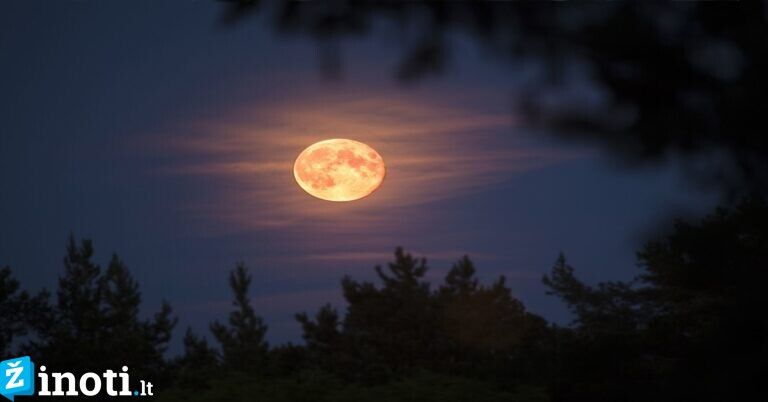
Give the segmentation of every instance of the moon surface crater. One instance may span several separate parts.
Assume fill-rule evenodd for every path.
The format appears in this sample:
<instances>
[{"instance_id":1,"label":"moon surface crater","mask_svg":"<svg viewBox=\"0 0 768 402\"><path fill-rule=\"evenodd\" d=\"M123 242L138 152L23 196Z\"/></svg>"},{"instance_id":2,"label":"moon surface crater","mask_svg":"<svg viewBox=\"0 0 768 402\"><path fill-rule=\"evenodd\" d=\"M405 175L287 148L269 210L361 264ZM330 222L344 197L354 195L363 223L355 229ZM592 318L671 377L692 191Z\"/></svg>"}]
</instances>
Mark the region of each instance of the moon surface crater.
<instances>
[{"instance_id":1,"label":"moon surface crater","mask_svg":"<svg viewBox=\"0 0 768 402\"><path fill-rule=\"evenodd\" d=\"M374 192L381 184L384 178L386 169L383 159L374 149L364 143L347 139L330 139L315 143L303 150L294 163L294 177L301 188L311 195L324 200L340 202L357 200Z\"/></svg>"}]
</instances>

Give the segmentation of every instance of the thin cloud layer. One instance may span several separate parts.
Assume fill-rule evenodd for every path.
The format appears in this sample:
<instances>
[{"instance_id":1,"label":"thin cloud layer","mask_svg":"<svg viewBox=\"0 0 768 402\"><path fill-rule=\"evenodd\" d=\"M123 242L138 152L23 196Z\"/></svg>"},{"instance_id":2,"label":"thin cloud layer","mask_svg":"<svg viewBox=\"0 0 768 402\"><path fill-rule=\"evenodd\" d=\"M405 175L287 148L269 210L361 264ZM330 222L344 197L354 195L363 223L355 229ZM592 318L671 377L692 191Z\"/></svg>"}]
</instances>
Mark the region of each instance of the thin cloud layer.
<instances>
[{"instance_id":1,"label":"thin cloud layer","mask_svg":"<svg viewBox=\"0 0 768 402\"><path fill-rule=\"evenodd\" d=\"M209 226L238 231L273 229L306 232L320 229L324 234L351 233L376 229L379 233L406 221L411 207L462 196L510 178L516 174L559 161L568 156L553 150L523 146L515 134L515 123L510 113L495 113L473 109L470 97L462 102L430 99L400 93L348 94L318 97L302 95L281 98L266 105L258 104L238 109L212 119L199 121L176 130L185 130L185 135L168 135L163 142L163 148L178 156L161 169L167 175L197 178L213 178L227 184L219 194L209 194L185 206L191 214L206 221ZM382 155L387 166L387 176L382 186L371 197L348 203L332 203L316 199L303 192L293 180L292 167L295 158L306 146L327 138L349 138L369 144Z\"/></svg>"}]
</instances>

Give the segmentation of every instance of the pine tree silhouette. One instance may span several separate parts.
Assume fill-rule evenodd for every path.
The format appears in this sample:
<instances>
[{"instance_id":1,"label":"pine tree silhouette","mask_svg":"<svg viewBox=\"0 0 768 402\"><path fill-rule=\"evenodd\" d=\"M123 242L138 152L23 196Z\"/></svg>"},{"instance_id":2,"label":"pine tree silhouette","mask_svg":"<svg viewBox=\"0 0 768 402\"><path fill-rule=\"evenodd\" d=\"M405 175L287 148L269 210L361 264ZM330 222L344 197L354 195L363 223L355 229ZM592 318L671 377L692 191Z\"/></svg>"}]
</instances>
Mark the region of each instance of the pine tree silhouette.
<instances>
[{"instance_id":1,"label":"pine tree silhouette","mask_svg":"<svg viewBox=\"0 0 768 402\"><path fill-rule=\"evenodd\" d=\"M233 305L236 309L229 314L228 326L217 322L211 324L210 328L215 338L221 344L222 358L222 364L224 368L238 371L251 372L262 371L266 369L266 358L268 346L264 339L267 329L261 318L256 315L250 303L248 292L251 281L251 277L243 263L238 263L235 270L230 273L229 282L234 295Z\"/></svg>"}]
</instances>

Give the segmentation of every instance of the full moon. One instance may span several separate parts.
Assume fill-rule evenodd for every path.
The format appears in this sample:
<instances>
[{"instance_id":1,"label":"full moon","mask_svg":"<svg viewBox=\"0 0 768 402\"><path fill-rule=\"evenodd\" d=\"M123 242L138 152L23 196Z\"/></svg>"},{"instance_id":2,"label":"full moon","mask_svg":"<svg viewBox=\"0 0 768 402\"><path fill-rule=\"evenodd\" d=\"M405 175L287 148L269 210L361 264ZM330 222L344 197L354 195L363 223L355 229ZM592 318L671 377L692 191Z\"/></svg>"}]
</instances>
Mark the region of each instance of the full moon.
<instances>
[{"instance_id":1,"label":"full moon","mask_svg":"<svg viewBox=\"0 0 768 402\"><path fill-rule=\"evenodd\" d=\"M329 139L312 144L301 152L294 164L294 177L301 188L311 195L324 200L340 202L357 200L374 192L381 184L385 175L385 165L383 159L374 149L363 143L347 139Z\"/></svg>"}]
</instances>

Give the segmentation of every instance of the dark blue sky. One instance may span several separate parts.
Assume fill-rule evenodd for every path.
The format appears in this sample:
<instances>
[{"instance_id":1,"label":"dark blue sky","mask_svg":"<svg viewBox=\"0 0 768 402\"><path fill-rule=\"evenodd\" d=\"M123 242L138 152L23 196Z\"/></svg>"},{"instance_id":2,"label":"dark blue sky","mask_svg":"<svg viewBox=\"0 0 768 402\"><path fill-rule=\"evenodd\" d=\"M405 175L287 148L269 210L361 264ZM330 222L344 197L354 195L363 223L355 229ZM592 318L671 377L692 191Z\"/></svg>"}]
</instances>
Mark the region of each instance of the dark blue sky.
<instances>
[{"instance_id":1,"label":"dark blue sky","mask_svg":"<svg viewBox=\"0 0 768 402\"><path fill-rule=\"evenodd\" d=\"M531 133L513 109L513 94L530 73L530 67L496 63L458 36L453 49L454 62L445 74L404 87L392 78L401 48L383 26L370 36L342 44L343 78L331 81L320 73L316 44L310 40L278 36L263 15L226 30L218 24L219 6L204 1L182 7L166 2L27 2L3 3L0 16L0 265L10 265L26 289L55 286L68 233L93 239L102 265L113 251L120 254L142 286L145 314L156 310L162 298L169 300L181 318L180 328L190 325L202 331L212 319L224 319L229 307L226 273L241 259L251 268L254 277L253 302L270 327L268 337L274 344L301 338L292 314L330 302L343 307L338 281L345 273L360 279L373 278L372 266L385 262L398 244L432 261L430 277L435 284L454 260L467 253L476 260L482 279L506 275L515 294L533 311L560 322L568 321L561 303L545 295L540 279L562 250L586 281L627 278L635 273L634 252L647 232L681 209L695 213L709 209L716 197L689 189L672 162L668 168L622 169L586 145L560 144L543 133ZM330 137L356 138L376 148L388 163L388 176L379 192L357 203L342 205L312 199L296 187L289 169L294 157L311 142ZM591 99L597 95L583 81L571 95Z\"/></svg>"}]
</instances>

